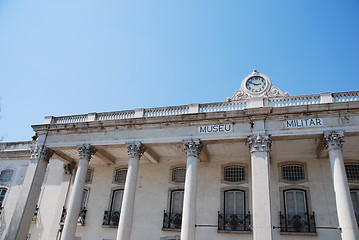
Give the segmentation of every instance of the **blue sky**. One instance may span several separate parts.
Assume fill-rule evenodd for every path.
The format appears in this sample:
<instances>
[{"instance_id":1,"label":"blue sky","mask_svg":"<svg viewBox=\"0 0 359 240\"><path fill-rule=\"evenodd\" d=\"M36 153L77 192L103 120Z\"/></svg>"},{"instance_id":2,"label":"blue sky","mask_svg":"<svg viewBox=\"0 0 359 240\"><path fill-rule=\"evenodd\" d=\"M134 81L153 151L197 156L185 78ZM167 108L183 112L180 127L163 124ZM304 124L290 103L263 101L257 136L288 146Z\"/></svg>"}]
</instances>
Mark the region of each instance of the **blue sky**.
<instances>
[{"instance_id":1,"label":"blue sky","mask_svg":"<svg viewBox=\"0 0 359 240\"><path fill-rule=\"evenodd\" d=\"M31 140L33 133L31 125L42 123L44 116L56 116L186 104L223 101L239 89L242 79L255 68L270 77L274 85L292 95L359 90L359 0L304 0L300 1L288 0L261 1L253 0L180 0L132 1L110 0L33 0L29 1L11 0L0 0L0 90L1 104L0 135L7 141Z\"/></svg>"}]
</instances>

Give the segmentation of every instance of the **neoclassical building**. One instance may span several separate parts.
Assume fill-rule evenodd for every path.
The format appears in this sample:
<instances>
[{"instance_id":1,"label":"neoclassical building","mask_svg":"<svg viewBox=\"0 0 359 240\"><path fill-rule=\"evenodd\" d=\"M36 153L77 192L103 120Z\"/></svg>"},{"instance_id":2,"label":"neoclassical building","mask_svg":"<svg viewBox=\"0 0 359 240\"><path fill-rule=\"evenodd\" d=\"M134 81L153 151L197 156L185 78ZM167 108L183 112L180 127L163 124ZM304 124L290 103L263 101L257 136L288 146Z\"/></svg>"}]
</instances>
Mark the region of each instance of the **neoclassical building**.
<instances>
[{"instance_id":1,"label":"neoclassical building","mask_svg":"<svg viewBox=\"0 0 359 240\"><path fill-rule=\"evenodd\" d=\"M55 117L45 117L44 124L32 126L36 134L33 141L25 142L0 143L0 239L13 240L33 239L80 240L175 240L232 240L236 239L251 240L313 239L324 240L358 240L359 197L359 92L325 93L301 96L290 96L274 86L267 76L254 70L251 74L245 77L239 90L224 102L200 104Z\"/></svg>"}]
</instances>

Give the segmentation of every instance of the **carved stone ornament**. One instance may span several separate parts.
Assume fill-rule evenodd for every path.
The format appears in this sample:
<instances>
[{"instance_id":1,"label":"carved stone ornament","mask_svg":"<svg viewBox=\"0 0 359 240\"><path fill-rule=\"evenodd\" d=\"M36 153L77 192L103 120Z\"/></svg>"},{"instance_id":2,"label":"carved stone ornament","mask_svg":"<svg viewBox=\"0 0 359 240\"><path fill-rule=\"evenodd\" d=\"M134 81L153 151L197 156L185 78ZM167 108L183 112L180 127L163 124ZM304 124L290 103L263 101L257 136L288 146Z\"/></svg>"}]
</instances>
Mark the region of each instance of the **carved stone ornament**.
<instances>
[{"instance_id":1,"label":"carved stone ornament","mask_svg":"<svg viewBox=\"0 0 359 240\"><path fill-rule=\"evenodd\" d=\"M250 152L263 151L270 151L271 149L271 145L272 141L271 140L271 136L266 134L260 134L256 135L248 136L247 143L248 143Z\"/></svg>"},{"instance_id":2,"label":"carved stone ornament","mask_svg":"<svg viewBox=\"0 0 359 240\"><path fill-rule=\"evenodd\" d=\"M74 162L72 162L68 164L64 164L64 170L65 174L72 175L73 173L74 168L75 170L76 163Z\"/></svg>"},{"instance_id":3,"label":"carved stone ornament","mask_svg":"<svg viewBox=\"0 0 359 240\"><path fill-rule=\"evenodd\" d=\"M185 140L183 143L184 149L188 157L189 156L193 156L197 157L200 153L202 149L203 145L201 141L199 139L197 140L190 139L192 140Z\"/></svg>"},{"instance_id":4,"label":"carved stone ornament","mask_svg":"<svg viewBox=\"0 0 359 240\"><path fill-rule=\"evenodd\" d=\"M35 145L31 150L31 155L30 159L34 160L37 159L41 159L47 162L49 162L49 161L52 156L54 152L54 151L47 147L42 145Z\"/></svg>"},{"instance_id":5,"label":"carved stone ornament","mask_svg":"<svg viewBox=\"0 0 359 240\"><path fill-rule=\"evenodd\" d=\"M337 149L341 149L344 141L344 132L330 131L332 132L325 132L323 137L323 141L324 145L329 149L327 150Z\"/></svg>"},{"instance_id":6,"label":"carved stone ornament","mask_svg":"<svg viewBox=\"0 0 359 240\"><path fill-rule=\"evenodd\" d=\"M84 159L88 161L90 161L91 157L96 153L96 149L90 145L88 144L85 144L78 146L79 155L80 159Z\"/></svg>"},{"instance_id":7,"label":"carved stone ornament","mask_svg":"<svg viewBox=\"0 0 359 240\"><path fill-rule=\"evenodd\" d=\"M145 147L141 142L127 142L126 145L128 153L128 155L132 158L136 157L136 155L139 159L141 158L143 153L144 153L146 148Z\"/></svg>"},{"instance_id":8,"label":"carved stone ornament","mask_svg":"<svg viewBox=\"0 0 359 240\"><path fill-rule=\"evenodd\" d=\"M244 78L242 82L241 86L239 90L235 92L231 98L227 98L227 101L231 101L246 100L250 99L254 97L270 98L271 97L284 97L288 96L288 92L283 92L277 87L273 86L271 80L265 75L261 73L257 72L257 70L253 70L253 72L249 75ZM249 81L249 84L254 84L254 87L258 86L262 83L263 84L262 88L260 88L254 91L249 87L248 89L247 81ZM255 77L261 78L262 82L255 83L257 82L251 83L250 81L253 81L254 76Z\"/></svg>"}]
</instances>

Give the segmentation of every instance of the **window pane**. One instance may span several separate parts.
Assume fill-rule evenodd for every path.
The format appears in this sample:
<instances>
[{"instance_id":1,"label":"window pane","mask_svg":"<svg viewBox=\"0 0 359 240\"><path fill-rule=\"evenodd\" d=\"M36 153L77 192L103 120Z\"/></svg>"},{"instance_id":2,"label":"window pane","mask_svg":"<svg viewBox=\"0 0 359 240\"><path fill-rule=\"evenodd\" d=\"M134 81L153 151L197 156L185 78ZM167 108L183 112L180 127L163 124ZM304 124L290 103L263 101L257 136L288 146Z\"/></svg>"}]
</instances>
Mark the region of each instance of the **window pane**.
<instances>
[{"instance_id":1,"label":"window pane","mask_svg":"<svg viewBox=\"0 0 359 240\"><path fill-rule=\"evenodd\" d=\"M301 190L287 190L289 191L285 191L285 201L286 207L285 205L286 213L289 214L298 214L302 215L303 214L307 211L306 208L306 198L305 191Z\"/></svg>"},{"instance_id":2,"label":"window pane","mask_svg":"<svg viewBox=\"0 0 359 240\"><path fill-rule=\"evenodd\" d=\"M351 180L359 180L359 164L345 164L345 168L347 176L348 179Z\"/></svg>"},{"instance_id":3,"label":"window pane","mask_svg":"<svg viewBox=\"0 0 359 240\"><path fill-rule=\"evenodd\" d=\"M186 170L186 168L184 167L176 167L178 168L173 168L172 171L172 181L176 182L180 182L181 183L185 182Z\"/></svg>"},{"instance_id":4,"label":"window pane","mask_svg":"<svg viewBox=\"0 0 359 240\"><path fill-rule=\"evenodd\" d=\"M305 179L304 174L304 169L303 165L286 165L282 166L282 178L286 180L292 181L296 181Z\"/></svg>"},{"instance_id":5,"label":"window pane","mask_svg":"<svg viewBox=\"0 0 359 240\"><path fill-rule=\"evenodd\" d=\"M351 190L350 195L351 193L351 197L353 204L354 210L357 220L359 219L359 190Z\"/></svg>"},{"instance_id":6,"label":"window pane","mask_svg":"<svg viewBox=\"0 0 359 240\"><path fill-rule=\"evenodd\" d=\"M241 166L229 166L224 168L224 179L225 181L234 182L244 181L245 179L245 168Z\"/></svg>"},{"instance_id":7,"label":"window pane","mask_svg":"<svg viewBox=\"0 0 359 240\"><path fill-rule=\"evenodd\" d=\"M0 206L4 205L3 204L3 200L4 202L5 195L7 191L7 189L5 188L0 188Z\"/></svg>"},{"instance_id":8,"label":"window pane","mask_svg":"<svg viewBox=\"0 0 359 240\"><path fill-rule=\"evenodd\" d=\"M88 168L85 180L86 183L90 182L92 177L92 171L93 170L89 169Z\"/></svg>"},{"instance_id":9,"label":"window pane","mask_svg":"<svg viewBox=\"0 0 359 240\"><path fill-rule=\"evenodd\" d=\"M183 203L183 201L184 191L182 190L178 191L173 191L171 194L171 213L182 213Z\"/></svg>"},{"instance_id":10,"label":"window pane","mask_svg":"<svg viewBox=\"0 0 359 240\"><path fill-rule=\"evenodd\" d=\"M88 190L84 189L83 192L83 194L81 204L81 210L86 208L86 204L88 195Z\"/></svg>"},{"instance_id":11,"label":"window pane","mask_svg":"<svg viewBox=\"0 0 359 240\"><path fill-rule=\"evenodd\" d=\"M125 183L127 174L127 169L125 168L121 168L123 169L117 169L115 173L115 182L121 183Z\"/></svg>"},{"instance_id":12,"label":"window pane","mask_svg":"<svg viewBox=\"0 0 359 240\"><path fill-rule=\"evenodd\" d=\"M244 214L245 211L244 206L245 197L243 191L236 190L232 190L230 191L226 191L225 194L225 213L226 215L237 214Z\"/></svg>"},{"instance_id":13,"label":"window pane","mask_svg":"<svg viewBox=\"0 0 359 240\"><path fill-rule=\"evenodd\" d=\"M111 206L111 211L113 212L118 211L116 212L120 212L122 203L123 195L123 191L122 189L120 190L115 190L113 193L112 201Z\"/></svg>"}]
</instances>

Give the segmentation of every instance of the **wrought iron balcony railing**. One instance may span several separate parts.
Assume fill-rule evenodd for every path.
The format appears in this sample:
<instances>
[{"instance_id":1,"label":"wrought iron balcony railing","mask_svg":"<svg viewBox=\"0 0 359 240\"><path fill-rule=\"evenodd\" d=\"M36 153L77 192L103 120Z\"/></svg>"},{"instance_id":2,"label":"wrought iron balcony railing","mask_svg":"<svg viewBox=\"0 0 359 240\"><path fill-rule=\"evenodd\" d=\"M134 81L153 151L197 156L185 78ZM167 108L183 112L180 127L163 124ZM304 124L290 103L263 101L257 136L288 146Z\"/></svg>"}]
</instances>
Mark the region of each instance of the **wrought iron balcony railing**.
<instances>
[{"instance_id":1,"label":"wrought iron balcony railing","mask_svg":"<svg viewBox=\"0 0 359 240\"><path fill-rule=\"evenodd\" d=\"M311 214L307 212L303 213L295 214L283 214L279 211L280 221L280 231L283 232L293 232L312 233L316 233L315 213L313 211Z\"/></svg>"},{"instance_id":2,"label":"wrought iron balcony railing","mask_svg":"<svg viewBox=\"0 0 359 240\"><path fill-rule=\"evenodd\" d=\"M182 217L182 213L167 213L164 209L163 225L163 229L181 229Z\"/></svg>"},{"instance_id":3,"label":"wrought iron balcony railing","mask_svg":"<svg viewBox=\"0 0 359 240\"><path fill-rule=\"evenodd\" d=\"M120 212L118 211L105 211L104 214L103 221L102 225L105 226L114 227L118 227L120 216Z\"/></svg>"},{"instance_id":4,"label":"wrought iron balcony railing","mask_svg":"<svg viewBox=\"0 0 359 240\"><path fill-rule=\"evenodd\" d=\"M223 214L219 212L218 213L218 230L231 231L251 231L251 216L249 211L248 214Z\"/></svg>"},{"instance_id":5,"label":"wrought iron balcony railing","mask_svg":"<svg viewBox=\"0 0 359 240\"><path fill-rule=\"evenodd\" d=\"M88 209L85 208L81 209L77 223L83 226L85 225L86 216L87 210ZM66 218L67 212L67 210L64 206L63 208L60 220L60 224L64 224Z\"/></svg>"},{"instance_id":6,"label":"wrought iron balcony railing","mask_svg":"<svg viewBox=\"0 0 359 240\"><path fill-rule=\"evenodd\" d=\"M35 212L32 219L32 222L36 222L37 220L39 208L38 205L36 205Z\"/></svg>"}]
</instances>

